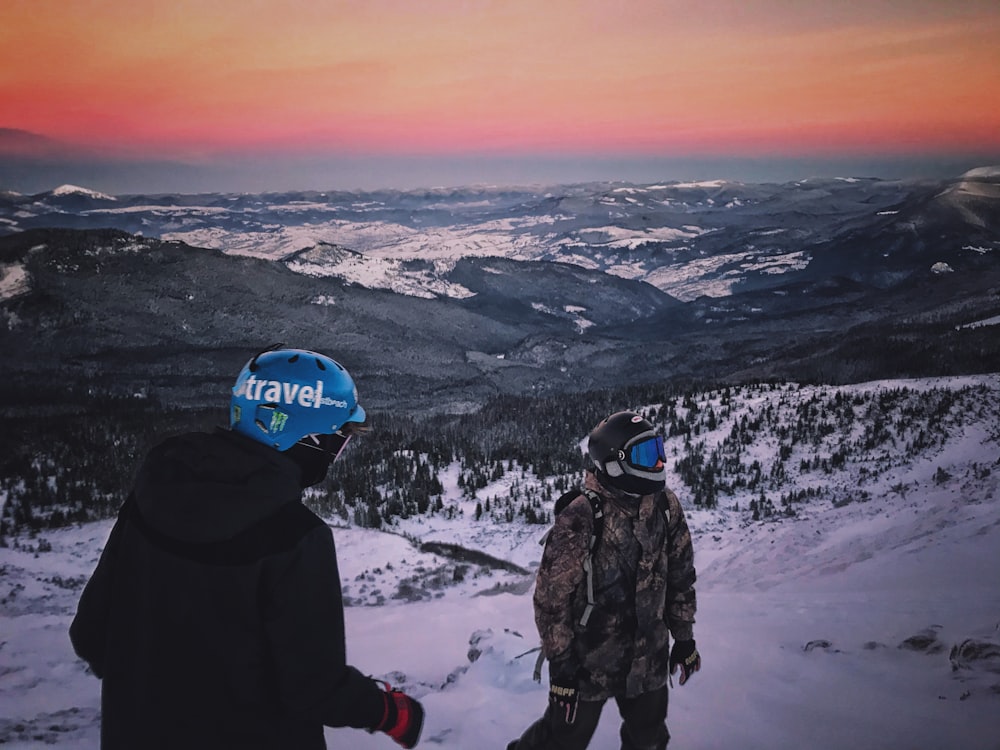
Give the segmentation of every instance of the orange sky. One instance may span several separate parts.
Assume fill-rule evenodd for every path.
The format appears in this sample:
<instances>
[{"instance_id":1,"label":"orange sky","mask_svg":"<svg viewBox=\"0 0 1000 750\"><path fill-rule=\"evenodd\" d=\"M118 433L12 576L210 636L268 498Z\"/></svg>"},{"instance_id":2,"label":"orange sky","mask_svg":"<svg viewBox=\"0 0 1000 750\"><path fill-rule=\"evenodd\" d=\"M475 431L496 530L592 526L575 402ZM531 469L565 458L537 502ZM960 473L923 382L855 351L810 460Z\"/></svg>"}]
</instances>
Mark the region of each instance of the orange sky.
<instances>
[{"instance_id":1,"label":"orange sky","mask_svg":"<svg viewBox=\"0 0 1000 750\"><path fill-rule=\"evenodd\" d=\"M4 0L0 5L0 126L110 153L186 159L225 151L335 152L380 154L517 153L748 154L1000 149L1000 2L972 0L850 0L795 2L784 0L314 0Z\"/></svg>"}]
</instances>

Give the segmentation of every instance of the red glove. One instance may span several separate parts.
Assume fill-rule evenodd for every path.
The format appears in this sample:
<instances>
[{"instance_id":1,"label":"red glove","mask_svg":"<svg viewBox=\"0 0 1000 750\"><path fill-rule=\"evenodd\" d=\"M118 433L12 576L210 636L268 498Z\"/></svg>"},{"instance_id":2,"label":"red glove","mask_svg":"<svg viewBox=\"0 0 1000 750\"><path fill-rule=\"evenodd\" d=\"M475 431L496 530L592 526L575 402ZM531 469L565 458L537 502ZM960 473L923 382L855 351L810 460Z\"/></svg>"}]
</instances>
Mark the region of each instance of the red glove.
<instances>
[{"instance_id":1,"label":"red glove","mask_svg":"<svg viewBox=\"0 0 1000 750\"><path fill-rule=\"evenodd\" d=\"M384 687L385 710L381 723L373 729L386 733L403 748L414 748L419 740L424 718L424 710L420 703L401 691L393 688L387 683L382 683Z\"/></svg>"}]
</instances>

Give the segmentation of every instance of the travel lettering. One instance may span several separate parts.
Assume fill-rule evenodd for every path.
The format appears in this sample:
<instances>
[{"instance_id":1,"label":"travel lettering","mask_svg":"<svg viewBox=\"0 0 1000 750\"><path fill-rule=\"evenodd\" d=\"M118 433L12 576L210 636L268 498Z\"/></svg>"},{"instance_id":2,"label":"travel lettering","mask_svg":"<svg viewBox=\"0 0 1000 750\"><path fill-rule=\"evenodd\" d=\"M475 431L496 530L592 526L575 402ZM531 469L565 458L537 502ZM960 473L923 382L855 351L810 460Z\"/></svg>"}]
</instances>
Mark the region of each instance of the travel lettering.
<instances>
[{"instance_id":1,"label":"travel lettering","mask_svg":"<svg viewBox=\"0 0 1000 750\"><path fill-rule=\"evenodd\" d=\"M318 408L323 405L347 408L347 401L323 397L323 384L322 380L317 380L315 387L301 384L266 380L258 380L251 374L238 388L236 395L242 396L248 400L268 403L292 405L297 404L306 408Z\"/></svg>"}]
</instances>

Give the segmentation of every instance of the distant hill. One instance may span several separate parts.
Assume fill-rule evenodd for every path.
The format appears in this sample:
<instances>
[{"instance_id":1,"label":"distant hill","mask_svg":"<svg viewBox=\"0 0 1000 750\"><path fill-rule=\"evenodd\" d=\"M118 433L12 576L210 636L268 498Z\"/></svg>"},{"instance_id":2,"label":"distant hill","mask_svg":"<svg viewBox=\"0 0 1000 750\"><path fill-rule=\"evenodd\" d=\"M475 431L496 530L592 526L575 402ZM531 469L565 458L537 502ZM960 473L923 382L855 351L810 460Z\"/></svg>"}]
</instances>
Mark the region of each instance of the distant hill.
<instances>
[{"instance_id":1,"label":"distant hill","mask_svg":"<svg viewBox=\"0 0 1000 750\"><path fill-rule=\"evenodd\" d=\"M994 252L970 251L969 263L949 262L950 273L918 259L909 274L885 288L835 275L682 303L647 283L565 263L481 257L456 261L437 278L465 294L421 297L293 271L289 259L252 258L109 230L37 229L0 237L0 342L4 347L2 407L15 410L31 405L71 405L84 394L140 395L179 405L214 405L250 354L276 341L330 352L349 366L368 402L414 412L463 409L497 393L537 394L671 381L730 382L776 378L848 383L866 379L1000 371L1000 349L996 325L976 325L1000 316L1000 272Z\"/></svg>"},{"instance_id":2,"label":"distant hill","mask_svg":"<svg viewBox=\"0 0 1000 750\"><path fill-rule=\"evenodd\" d=\"M0 194L0 336L5 346L6 403L54 398L67 388L152 393L171 403L201 403L215 398L249 354L276 341L331 351L355 372L366 396L410 411L463 408L495 393L541 393L673 380L703 382L773 379L842 381L1000 371L999 328L984 324L1000 315L1000 169L986 166L950 180L817 179L777 185L714 182L643 185L601 183L534 188L464 188L417 191L115 196L69 184L37 195Z\"/></svg>"},{"instance_id":3,"label":"distant hill","mask_svg":"<svg viewBox=\"0 0 1000 750\"><path fill-rule=\"evenodd\" d=\"M684 302L841 278L884 289L938 263L965 268L992 265L1000 248L1000 167L983 167L949 180L814 179L782 184L748 184L722 181L644 185L600 183L532 188L462 188L415 191L324 192L310 191L259 194L143 195L110 196L70 185L32 196L0 194L0 235L36 228L120 229L129 233L221 250L229 254L288 260L296 272L338 277L355 284L420 296L462 296L466 292L448 282L448 272L461 259L499 257L510 260L563 262L649 284Z\"/></svg>"}]
</instances>

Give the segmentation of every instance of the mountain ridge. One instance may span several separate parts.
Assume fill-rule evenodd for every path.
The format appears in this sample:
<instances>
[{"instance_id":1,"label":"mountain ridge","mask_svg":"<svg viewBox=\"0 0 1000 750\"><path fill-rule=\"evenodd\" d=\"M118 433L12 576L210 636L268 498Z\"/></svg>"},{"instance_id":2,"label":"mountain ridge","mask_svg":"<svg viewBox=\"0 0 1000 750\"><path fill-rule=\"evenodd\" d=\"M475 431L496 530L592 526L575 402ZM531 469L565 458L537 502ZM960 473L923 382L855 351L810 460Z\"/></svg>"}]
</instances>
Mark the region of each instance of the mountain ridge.
<instances>
[{"instance_id":1,"label":"mountain ridge","mask_svg":"<svg viewBox=\"0 0 1000 750\"><path fill-rule=\"evenodd\" d=\"M170 402L203 399L251 353L279 340L338 353L375 399L402 399L408 409L454 408L499 393L539 393L636 384L664 379L865 379L1000 371L996 329L981 323L1000 316L1000 171L989 168L949 180L818 179L778 185L720 182L637 185L598 183L526 189L472 187L424 191L318 192L103 197L87 189L0 199L0 341L22 354L4 365L18 388L71 375L63 360L78 362L78 381L125 392L150 388ZM143 370L159 350L173 358L167 375Z\"/></svg>"},{"instance_id":2,"label":"mountain ridge","mask_svg":"<svg viewBox=\"0 0 1000 750\"><path fill-rule=\"evenodd\" d=\"M518 260L565 262L620 277L644 281L685 302L783 286L793 281L841 276L886 288L913 271L915 262L961 264L978 251L996 253L1000 243L1000 172L989 166L949 180L814 179L781 184L722 182L653 184L595 183L528 189L471 187L422 191L316 192L100 197L92 191L63 196L50 193L0 200L0 234L34 227L117 228L133 233L256 257L287 258L296 272L341 277L350 283L425 297L467 297L469 291L447 279L460 258L495 256ZM321 251L332 246L344 249L338 257Z\"/></svg>"},{"instance_id":3,"label":"mountain ridge","mask_svg":"<svg viewBox=\"0 0 1000 750\"><path fill-rule=\"evenodd\" d=\"M553 389L578 391L678 379L724 380L774 378L845 381L883 377L963 374L1000 371L995 327L974 325L1000 315L1000 269L987 252L981 266L938 275L929 269L888 290L837 277L769 289L683 303L650 285L569 264L475 257L457 262L445 278L471 292L466 297L421 297L365 287L333 277L314 277L292 271L285 262L240 256L109 230L36 229L0 238L0 344L19 355L5 360L5 406L37 402L38 393L58 393L66 381L78 389L153 394L169 403L208 405L250 354L276 341L333 352L349 367L370 400L417 411L456 408L501 393L541 394Z\"/></svg>"}]
</instances>

